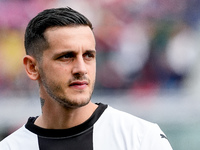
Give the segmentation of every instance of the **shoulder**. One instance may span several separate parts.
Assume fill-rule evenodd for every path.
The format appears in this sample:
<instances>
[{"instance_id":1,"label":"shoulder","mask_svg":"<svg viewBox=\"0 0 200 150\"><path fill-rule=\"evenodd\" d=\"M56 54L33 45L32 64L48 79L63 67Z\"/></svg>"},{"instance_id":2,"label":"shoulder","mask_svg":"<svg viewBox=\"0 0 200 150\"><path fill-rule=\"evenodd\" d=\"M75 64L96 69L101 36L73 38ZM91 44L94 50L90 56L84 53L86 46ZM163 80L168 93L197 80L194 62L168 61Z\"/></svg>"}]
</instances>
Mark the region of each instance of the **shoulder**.
<instances>
[{"instance_id":1,"label":"shoulder","mask_svg":"<svg viewBox=\"0 0 200 150\"><path fill-rule=\"evenodd\" d=\"M151 128L157 126L157 124L153 123L148 121L135 116L126 112L122 111L119 110L112 107L108 106L108 108L107 108L102 116L102 118L106 118L110 120L111 121L117 122L121 125L130 126L136 128Z\"/></svg>"},{"instance_id":2,"label":"shoulder","mask_svg":"<svg viewBox=\"0 0 200 150\"><path fill-rule=\"evenodd\" d=\"M159 130L159 127L155 124L140 118L133 115L108 106L107 108L98 120L95 125L96 128L100 128L100 130L103 126L104 131L108 130L108 132L117 132L126 136L138 136L141 140L149 130ZM120 130L121 132L121 133L119 132Z\"/></svg>"},{"instance_id":3,"label":"shoulder","mask_svg":"<svg viewBox=\"0 0 200 150\"><path fill-rule=\"evenodd\" d=\"M143 119L135 116L126 112L118 110L109 106L108 105L108 109L105 112L103 117L104 117L110 120L109 122L112 124L116 124L114 125L118 127L118 128L122 128L129 133L132 131L135 135L139 135L140 137L144 137L149 135L151 137L158 134L160 138L160 134L164 134L160 128L157 124Z\"/></svg>"},{"instance_id":4,"label":"shoulder","mask_svg":"<svg viewBox=\"0 0 200 150\"><path fill-rule=\"evenodd\" d=\"M121 140L118 141L125 141L124 145L129 145L131 148L134 144L134 147L141 148L141 150L144 149L149 149L149 148L148 147L152 146L150 149L154 149L156 150L159 149L167 150L171 150L170 144L169 143L165 135L157 124L153 123L137 117L133 115L116 109L109 106L107 108L96 123L95 126L98 133L105 133L102 138L106 136L110 137L109 139L114 136Z\"/></svg>"},{"instance_id":5,"label":"shoulder","mask_svg":"<svg viewBox=\"0 0 200 150\"><path fill-rule=\"evenodd\" d=\"M30 147L30 141L34 143L34 141L36 138L36 137L33 133L26 129L24 125L23 126L8 136L0 142L0 149L3 150L25 150L22 148L27 146L25 145L29 145Z\"/></svg>"}]
</instances>

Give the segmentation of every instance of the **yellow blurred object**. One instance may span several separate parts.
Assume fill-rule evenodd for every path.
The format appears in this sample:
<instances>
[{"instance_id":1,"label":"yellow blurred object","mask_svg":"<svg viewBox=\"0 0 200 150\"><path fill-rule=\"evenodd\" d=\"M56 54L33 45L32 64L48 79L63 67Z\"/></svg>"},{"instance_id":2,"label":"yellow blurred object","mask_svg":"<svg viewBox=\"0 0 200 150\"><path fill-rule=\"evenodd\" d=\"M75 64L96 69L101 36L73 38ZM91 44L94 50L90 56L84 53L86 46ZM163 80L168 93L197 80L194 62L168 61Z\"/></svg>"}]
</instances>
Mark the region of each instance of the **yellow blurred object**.
<instances>
[{"instance_id":1,"label":"yellow blurred object","mask_svg":"<svg viewBox=\"0 0 200 150\"><path fill-rule=\"evenodd\" d=\"M9 29L2 31L0 37L0 66L2 71L3 69L3 73L1 72L5 76L13 78L17 76L21 71L23 65L22 64L22 59L24 55L23 39L23 35L20 31L12 29Z\"/></svg>"}]
</instances>

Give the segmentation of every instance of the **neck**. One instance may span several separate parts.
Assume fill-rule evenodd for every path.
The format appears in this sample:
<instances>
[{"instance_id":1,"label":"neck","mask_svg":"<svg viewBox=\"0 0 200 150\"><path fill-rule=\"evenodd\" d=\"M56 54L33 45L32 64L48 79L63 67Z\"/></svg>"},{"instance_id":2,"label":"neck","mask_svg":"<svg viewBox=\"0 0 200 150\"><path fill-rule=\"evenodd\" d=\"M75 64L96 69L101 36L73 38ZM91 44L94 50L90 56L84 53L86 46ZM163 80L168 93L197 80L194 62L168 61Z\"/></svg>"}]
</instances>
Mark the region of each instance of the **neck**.
<instances>
[{"instance_id":1,"label":"neck","mask_svg":"<svg viewBox=\"0 0 200 150\"><path fill-rule=\"evenodd\" d=\"M35 122L36 125L42 127L42 128L53 129L65 129L73 127L83 123L84 122L88 119L89 119L97 107L98 106L90 101L87 105L78 108L72 109L67 109L62 106L58 103L53 101L52 104L45 103L42 107L42 115L38 117L36 121Z\"/></svg>"}]
</instances>

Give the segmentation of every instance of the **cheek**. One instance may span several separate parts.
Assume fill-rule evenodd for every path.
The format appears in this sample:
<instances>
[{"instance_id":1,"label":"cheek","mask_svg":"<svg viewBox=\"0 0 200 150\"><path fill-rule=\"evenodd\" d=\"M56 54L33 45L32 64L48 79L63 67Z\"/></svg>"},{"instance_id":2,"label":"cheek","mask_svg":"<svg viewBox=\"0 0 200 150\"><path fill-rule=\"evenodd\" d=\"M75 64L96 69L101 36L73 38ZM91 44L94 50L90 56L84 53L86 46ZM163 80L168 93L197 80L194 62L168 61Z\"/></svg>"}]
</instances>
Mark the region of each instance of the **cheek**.
<instances>
[{"instance_id":1,"label":"cheek","mask_svg":"<svg viewBox=\"0 0 200 150\"><path fill-rule=\"evenodd\" d=\"M61 63L55 66L52 66L50 70L50 72L53 76L57 76L57 78L64 76L66 77L66 76L70 74L70 70L69 66L64 65L64 64Z\"/></svg>"},{"instance_id":2,"label":"cheek","mask_svg":"<svg viewBox=\"0 0 200 150\"><path fill-rule=\"evenodd\" d=\"M96 67L95 67L93 72L94 76L95 79L96 77Z\"/></svg>"},{"instance_id":3,"label":"cheek","mask_svg":"<svg viewBox=\"0 0 200 150\"><path fill-rule=\"evenodd\" d=\"M66 81L66 76L64 77L65 74L66 74L65 71L60 69L61 68L50 66L45 66L47 67L42 70L45 70L45 76L47 81L50 82L56 83L63 82L63 80L62 82L63 78L65 78Z\"/></svg>"},{"instance_id":4,"label":"cheek","mask_svg":"<svg viewBox=\"0 0 200 150\"><path fill-rule=\"evenodd\" d=\"M91 67L90 72L90 76L92 80L95 80L96 76L96 66L92 66L94 67Z\"/></svg>"}]
</instances>

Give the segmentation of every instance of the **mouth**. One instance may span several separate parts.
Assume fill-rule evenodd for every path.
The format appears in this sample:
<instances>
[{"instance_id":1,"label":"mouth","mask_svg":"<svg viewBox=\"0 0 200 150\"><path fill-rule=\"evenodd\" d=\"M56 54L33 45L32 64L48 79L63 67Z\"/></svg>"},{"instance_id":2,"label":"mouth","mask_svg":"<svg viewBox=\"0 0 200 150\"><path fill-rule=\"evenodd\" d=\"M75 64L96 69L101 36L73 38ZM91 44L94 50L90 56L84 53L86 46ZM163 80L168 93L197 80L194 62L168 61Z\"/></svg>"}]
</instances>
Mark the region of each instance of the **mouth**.
<instances>
[{"instance_id":1,"label":"mouth","mask_svg":"<svg viewBox=\"0 0 200 150\"><path fill-rule=\"evenodd\" d=\"M74 81L70 83L69 86L74 88L82 90L83 89L87 87L88 86L88 82L86 81Z\"/></svg>"}]
</instances>

